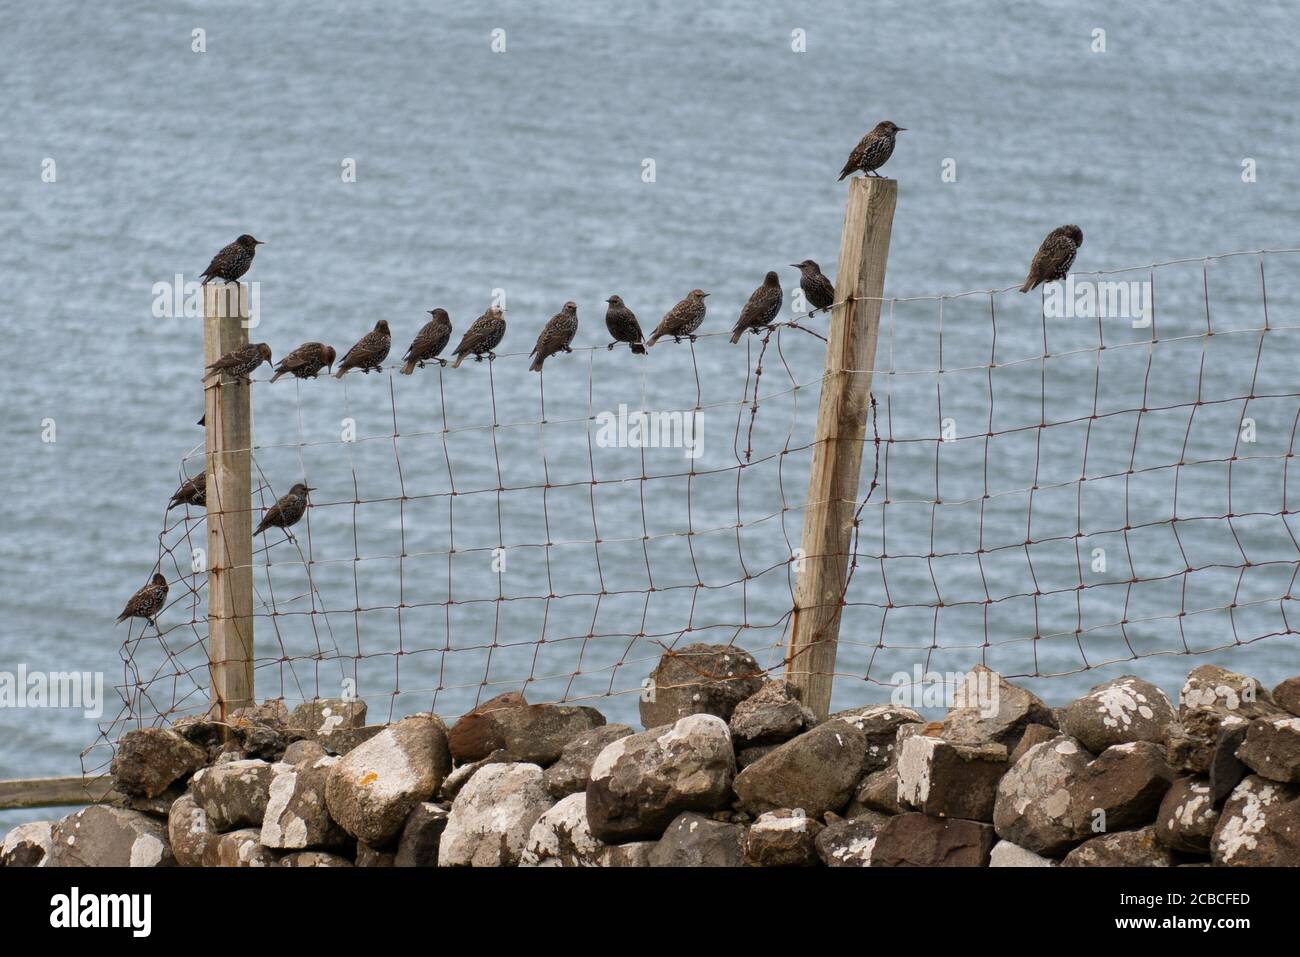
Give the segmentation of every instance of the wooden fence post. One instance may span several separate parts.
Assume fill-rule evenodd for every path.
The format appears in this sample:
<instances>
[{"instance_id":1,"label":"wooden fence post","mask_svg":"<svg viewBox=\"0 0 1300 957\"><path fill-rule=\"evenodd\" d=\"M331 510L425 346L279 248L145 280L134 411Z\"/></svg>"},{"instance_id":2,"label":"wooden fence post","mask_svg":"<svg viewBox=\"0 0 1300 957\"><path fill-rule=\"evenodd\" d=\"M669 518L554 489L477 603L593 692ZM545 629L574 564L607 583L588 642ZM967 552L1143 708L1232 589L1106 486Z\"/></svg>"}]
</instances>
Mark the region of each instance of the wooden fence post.
<instances>
[{"instance_id":1,"label":"wooden fence post","mask_svg":"<svg viewBox=\"0 0 1300 957\"><path fill-rule=\"evenodd\" d=\"M210 680L210 716L225 722L231 711L254 703L253 664L251 458L251 414L250 385L212 378L205 382L206 471L208 550L208 649ZM248 287L214 281L204 287L204 368L220 356L248 343Z\"/></svg>"},{"instance_id":2,"label":"wooden fence post","mask_svg":"<svg viewBox=\"0 0 1300 957\"><path fill-rule=\"evenodd\" d=\"M829 713L839 627L852 539L852 523L858 503L859 478L866 424L870 413L870 394L891 229L897 194L896 180L864 176L850 180L836 279L836 304L832 313L801 542L802 565L798 578L785 671L786 679L799 691L803 702L821 719Z\"/></svg>"}]
</instances>

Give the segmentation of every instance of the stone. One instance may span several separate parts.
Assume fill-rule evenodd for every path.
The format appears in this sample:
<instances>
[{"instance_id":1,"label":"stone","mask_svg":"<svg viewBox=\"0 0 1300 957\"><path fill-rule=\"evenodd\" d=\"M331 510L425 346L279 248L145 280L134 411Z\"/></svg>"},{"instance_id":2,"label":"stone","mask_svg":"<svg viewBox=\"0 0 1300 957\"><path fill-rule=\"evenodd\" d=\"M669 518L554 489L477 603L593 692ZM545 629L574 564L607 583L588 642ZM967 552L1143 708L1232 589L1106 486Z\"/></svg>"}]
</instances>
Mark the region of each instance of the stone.
<instances>
[{"instance_id":1,"label":"stone","mask_svg":"<svg viewBox=\"0 0 1300 957\"><path fill-rule=\"evenodd\" d=\"M451 729L448 738L452 756L459 763L473 762L498 752L501 760L530 763L546 766L558 759L565 745L576 737L605 724L604 716L594 708L546 704L528 705L520 694L508 694L492 699L460 718Z\"/></svg>"},{"instance_id":2,"label":"stone","mask_svg":"<svg viewBox=\"0 0 1300 957\"><path fill-rule=\"evenodd\" d=\"M318 698L298 704L287 717L287 726L311 737L314 741L339 729L356 729L364 727L368 709L366 702L358 698Z\"/></svg>"},{"instance_id":3,"label":"stone","mask_svg":"<svg viewBox=\"0 0 1300 957\"><path fill-rule=\"evenodd\" d=\"M1005 840L999 840L991 850L989 866L994 867L1053 867L1058 866L1058 861L1043 856Z\"/></svg>"},{"instance_id":4,"label":"stone","mask_svg":"<svg viewBox=\"0 0 1300 957\"><path fill-rule=\"evenodd\" d=\"M210 844L219 836L219 832L211 826L207 814L191 794L187 793L178 798L172 805L168 818L167 830L170 847L178 865L184 867L197 867L202 866Z\"/></svg>"},{"instance_id":5,"label":"stone","mask_svg":"<svg viewBox=\"0 0 1300 957\"><path fill-rule=\"evenodd\" d=\"M898 775L896 767L891 767L872 773L863 779L858 787L853 800L845 811L845 816L851 818L859 816L863 811L869 811L888 814L904 813L907 809L898 801Z\"/></svg>"},{"instance_id":6,"label":"stone","mask_svg":"<svg viewBox=\"0 0 1300 957\"><path fill-rule=\"evenodd\" d=\"M816 839L823 829L823 824L801 812L789 809L765 812L755 820L746 832L743 853L744 863L749 866L770 867L801 867L815 865L818 860Z\"/></svg>"},{"instance_id":7,"label":"stone","mask_svg":"<svg viewBox=\"0 0 1300 957\"><path fill-rule=\"evenodd\" d=\"M225 730L222 724L203 715L191 715L177 719L170 728L187 740L205 750L209 756L209 760L213 759L224 744Z\"/></svg>"},{"instance_id":8,"label":"stone","mask_svg":"<svg viewBox=\"0 0 1300 957\"><path fill-rule=\"evenodd\" d=\"M915 734L906 738L897 759L898 803L935 817L952 817L992 822L999 781L1009 768L1007 746L997 743L965 744L923 734Z\"/></svg>"},{"instance_id":9,"label":"stone","mask_svg":"<svg viewBox=\"0 0 1300 957\"><path fill-rule=\"evenodd\" d=\"M921 867L979 867L988 866L991 850L996 840L993 826L985 823L956 819L940 819L917 812L909 812L888 817L878 833L870 858L872 867L916 866Z\"/></svg>"},{"instance_id":10,"label":"stone","mask_svg":"<svg viewBox=\"0 0 1300 957\"><path fill-rule=\"evenodd\" d=\"M390 867L395 866L395 859L396 853L395 848L382 849L373 847L362 842L357 842L355 866L360 867Z\"/></svg>"},{"instance_id":11,"label":"stone","mask_svg":"<svg viewBox=\"0 0 1300 957\"><path fill-rule=\"evenodd\" d=\"M1112 745L1135 741L1148 741L1167 744L1174 719L1173 707L1164 692L1152 684L1132 675L1120 677L1094 687L1086 694L1068 705L1061 730L1093 753L1099 753Z\"/></svg>"},{"instance_id":12,"label":"stone","mask_svg":"<svg viewBox=\"0 0 1300 957\"><path fill-rule=\"evenodd\" d=\"M439 845L449 817L449 811L437 804L422 802L413 809L403 827L392 862L393 867L436 867L438 863Z\"/></svg>"},{"instance_id":13,"label":"stone","mask_svg":"<svg viewBox=\"0 0 1300 957\"><path fill-rule=\"evenodd\" d=\"M593 764L586 793L588 823L596 838L610 844L659 836L673 819L685 811L714 811L730 803L735 769L731 738L725 721L711 714L692 714L672 724L620 738L603 748Z\"/></svg>"},{"instance_id":14,"label":"stone","mask_svg":"<svg viewBox=\"0 0 1300 957\"><path fill-rule=\"evenodd\" d=\"M342 727L318 736L314 739L324 747L329 754L337 756L345 756L353 750L387 729L388 725L367 725L360 728L352 728Z\"/></svg>"},{"instance_id":15,"label":"stone","mask_svg":"<svg viewBox=\"0 0 1300 957\"><path fill-rule=\"evenodd\" d=\"M736 754L737 769L742 770L773 751L781 745L775 744L760 745L738 750Z\"/></svg>"},{"instance_id":16,"label":"stone","mask_svg":"<svg viewBox=\"0 0 1300 957\"><path fill-rule=\"evenodd\" d=\"M166 827L154 818L140 812L101 805L81 809L52 825L51 848L43 866L54 867L167 867L175 865L175 859L168 844Z\"/></svg>"},{"instance_id":17,"label":"stone","mask_svg":"<svg viewBox=\"0 0 1300 957\"><path fill-rule=\"evenodd\" d=\"M649 855L649 866L654 867L738 867L743 865L744 828L740 825L716 821L695 812L685 812L674 819Z\"/></svg>"},{"instance_id":18,"label":"stone","mask_svg":"<svg viewBox=\"0 0 1300 957\"><path fill-rule=\"evenodd\" d=\"M305 763L313 763L321 758L327 757L328 753L320 742L316 740L305 739L291 743L286 749L281 759L286 764L295 765Z\"/></svg>"},{"instance_id":19,"label":"stone","mask_svg":"<svg viewBox=\"0 0 1300 957\"><path fill-rule=\"evenodd\" d=\"M600 752L609 744L633 733L632 727L622 724L613 724L598 727L574 737L563 748L557 760L544 773L545 786L553 798L559 799L578 792L585 792L589 781L591 768Z\"/></svg>"},{"instance_id":20,"label":"stone","mask_svg":"<svg viewBox=\"0 0 1300 957\"><path fill-rule=\"evenodd\" d=\"M1171 851L1156 840L1153 826L1147 826L1140 829L1108 833L1091 838L1069 852L1060 863L1064 867L1092 866L1097 867L1170 867L1178 863Z\"/></svg>"},{"instance_id":21,"label":"stone","mask_svg":"<svg viewBox=\"0 0 1300 957\"><path fill-rule=\"evenodd\" d=\"M190 791L196 802L206 813L211 827L219 833L243 827L256 826L260 828L266 810L273 771L272 764L258 759L242 759L206 767L196 772L191 779Z\"/></svg>"},{"instance_id":22,"label":"stone","mask_svg":"<svg viewBox=\"0 0 1300 957\"><path fill-rule=\"evenodd\" d=\"M898 745L905 734L901 729L918 730L923 723L921 715L909 708L878 704L836 713L829 718L827 723L834 721L847 722L867 738L862 771L865 775L893 765L896 759Z\"/></svg>"},{"instance_id":23,"label":"stone","mask_svg":"<svg viewBox=\"0 0 1300 957\"><path fill-rule=\"evenodd\" d=\"M480 768L492 763L511 763L505 760L504 752L498 751L482 759L455 767L447 776L439 789L438 798L444 803L450 804L464 785Z\"/></svg>"},{"instance_id":24,"label":"stone","mask_svg":"<svg viewBox=\"0 0 1300 957\"><path fill-rule=\"evenodd\" d=\"M1072 820L1069 786L1093 758L1073 737L1061 736L1030 748L1000 780L994 811L993 822L998 837L1045 856L1058 856L1078 841Z\"/></svg>"},{"instance_id":25,"label":"stone","mask_svg":"<svg viewBox=\"0 0 1300 957\"><path fill-rule=\"evenodd\" d=\"M456 797L440 840L438 866L514 866L520 861L533 826L541 815L551 807L552 801L544 786L542 769L537 765L525 763L500 763L484 766L469 780Z\"/></svg>"},{"instance_id":26,"label":"stone","mask_svg":"<svg viewBox=\"0 0 1300 957\"><path fill-rule=\"evenodd\" d=\"M1164 746L1150 741L1136 741L1110 747L1079 772L1069 787L1070 818L1077 836L1088 837L1095 833L1133 829L1152 822L1162 799L1174 780L1174 774L1166 760Z\"/></svg>"},{"instance_id":27,"label":"stone","mask_svg":"<svg viewBox=\"0 0 1300 957\"><path fill-rule=\"evenodd\" d=\"M566 867L582 867L599 866L606 846L592 836L587 818L585 793L571 793L540 815L530 830L520 862L521 866Z\"/></svg>"},{"instance_id":28,"label":"stone","mask_svg":"<svg viewBox=\"0 0 1300 957\"><path fill-rule=\"evenodd\" d=\"M889 819L888 815L867 811L852 819L844 819L828 813L826 827L816 836L816 847L818 856L825 865L831 867L864 867L871 866L872 853L879 833Z\"/></svg>"},{"instance_id":29,"label":"stone","mask_svg":"<svg viewBox=\"0 0 1300 957\"><path fill-rule=\"evenodd\" d=\"M1177 769L1195 773L1207 773L1222 729L1259 718L1284 714L1283 710L1274 703L1270 694L1253 678L1233 672L1216 665L1206 664L1191 670L1179 694L1178 726L1170 741L1172 763Z\"/></svg>"},{"instance_id":30,"label":"stone","mask_svg":"<svg viewBox=\"0 0 1300 957\"><path fill-rule=\"evenodd\" d=\"M1300 783L1300 717L1288 715L1256 719L1250 723L1243 742L1236 752L1237 758L1258 775L1283 783Z\"/></svg>"},{"instance_id":31,"label":"stone","mask_svg":"<svg viewBox=\"0 0 1300 957\"><path fill-rule=\"evenodd\" d=\"M1300 867L1300 788L1273 781L1257 775L1249 775L1239 783L1222 809L1211 840L1212 862L1218 866Z\"/></svg>"},{"instance_id":32,"label":"stone","mask_svg":"<svg viewBox=\"0 0 1300 957\"><path fill-rule=\"evenodd\" d=\"M734 789L744 809L755 814L784 808L803 809L809 816L820 817L828 811L840 811L847 805L863 772L867 743L866 735L849 721L831 720L781 745L771 752L743 769L735 778Z\"/></svg>"},{"instance_id":33,"label":"stone","mask_svg":"<svg viewBox=\"0 0 1300 957\"><path fill-rule=\"evenodd\" d=\"M659 842L655 841L635 841L617 845L606 845L599 861L599 867L651 867L650 855Z\"/></svg>"},{"instance_id":34,"label":"stone","mask_svg":"<svg viewBox=\"0 0 1300 957\"><path fill-rule=\"evenodd\" d=\"M54 824L48 821L28 822L17 826L7 833L0 845L0 867L43 867L52 849Z\"/></svg>"},{"instance_id":35,"label":"stone","mask_svg":"<svg viewBox=\"0 0 1300 957\"><path fill-rule=\"evenodd\" d=\"M644 728L651 729L672 724L684 717L695 714L709 714L728 722L736 707L761 689L764 679L764 672L749 653L736 646L695 643L665 652L650 676L647 687L640 700L640 718Z\"/></svg>"},{"instance_id":36,"label":"stone","mask_svg":"<svg viewBox=\"0 0 1300 957\"><path fill-rule=\"evenodd\" d=\"M1212 798L1212 786L1202 778L1187 776L1176 779L1166 793L1158 810L1155 826L1155 838L1165 846L1176 851L1198 854L1208 854L1211 840L1219 815Z\"/></svg>"},{"instance_id":37,"label":"stone","mask_svg":"<svg viewBox=\"0 0 1300 957\"><path fill-rule=\"evenodd\" d=\"M1294 716L1300 716L1300 675L1283 680L1272 690L1271 695L1275 704Z\"/></svg>"},{"instance_id":38,"label":"stone","mask_svg":"<svg viewBox=\"0 0 1300 957\"><path fill-rule=\"evenodd\" d=\"M322 851L296 851L285 854L278 862L278 866L283 867L352 867L353 863L341 855Z\"/></svg>"},{"instance_id":39,"label":"stone","mask_svg":"<svg viewBox=\"0 0 1300 957\"><path fill-rule=\"evenodd\" d=\"M1215 807L1221 807L1238 783L1249 773L1249 769L1237 756L1237 751L1244 741L1250 725L1246 720L1233 718L1231 723L1226 719L1220 726L1219 733L1208 761L1208 771L1212 801Z\"/></svg>"},{"instance_id":40,"label":"stone","mask_svg":"<svg viewBox=\"0 0 1300 957\"><path fill-rule=\"evenodd\" d=\"M125 795L115 789L110 791L101 802L145 813L160 819L166 819L169 815L172 804L188 791L181 783L175 783L161 794L151 797Z\"/></svg>"},{"instance_id":41,"label":"stone","mask_svg":"<svg viewBox=\"0 0 1300 957\"><path fill-rule=\"evenodd\" d=\"M207 867L272 867L277 866L279 859L278 853L260 844L260 830L256 828L244 828L222 834L210 843L203 864Z\"/></svg>"},{"instance_id":42,"label":"stone","mask_svg":"<svg viewBox=\"0 0 1300 957\"><path fill-rule=\"evenodd\" d=\"M302 735L288 729L289 714L283 700L268 700L262 704L234 710L230 716L227 724L244 756L272 761L279 760L289 743Z\"/></svg>"},{"instance_id":43,"label":"stone","mask_svg":"<svg viewBox=\"0 0 1300 957\"><path fill-rule=\"evenodd\" d=\"M330 769L342 759L325 755L314 762L294 765L281 762L274 765L268 800L260 832L261 843L267 847L290 850L332 848L346 845L348 836L330 815L326 807L327 783Z\"/></svg>"},{"instance_id":44,"label":"stone","mask_svg":"<svg viewBox=\"0 0 1300 957\"><path fill-rule=\"evenodd\" d=\"M136 797L153 798L165 793L172 784L187 777L208 761L207 750L192 743L173 730L161 728L142 728L128 731L119 742L111 767L115 788L124 794Z\"/></svg>"},{"instance_id":45,"label":"stone","mask_svg":"<svg viewBox=\"0 0 1300 957\"><path fill-rule=\"evenodd\" d=\"M329 769L326 787L326 805L330 816L346 831L358 840L376 846L383 846L399 833L406 819L418 803L431 800L452 767L445 732L440 721L426 715L414 715L395 723L349 752Z\"/></svg>"},{"instance_id":46,"label":"stone","mask_svg":"<svg viewBox=\"0 0 1300 957\"><path fill-rule=\"evenodd\" d=\"M1062 734L1058 729L1041 724L1031 724L1026 726L1024 731L1015 747L1012 751L1009 760L1009 764L1015 764L1023 755L1030 748L1037 744L1052 740Z\"/></svg>"},{"instance_id":47,"label":"stone","mask_svg":"<svg viewBox=\"0 0 1300 957\"><path fill-rule=\"evenodd\" d=\"M801 703L792 686L782 679L764 682L758 691L738 704L731 716L729 726L737 750L759 745L781 744L817 723L814 714Z\"/></svg>"},{"instance_id":48,"label":"stone","mask_svg":"<svg viewBox=\"0 0 1300 957\"><path fill-rule=\"evenodd\" d=\"M954 704L943 720L943 737L951 742L965 744L997 743L1005 746L1009 752L1014 749L1029 725L1034 724L1055 727L1055 719L1050 708L1033 694L1006 681L1001 675L982 665L976 665L964 677L954 691Z\"/></svg>"}]
</instances>

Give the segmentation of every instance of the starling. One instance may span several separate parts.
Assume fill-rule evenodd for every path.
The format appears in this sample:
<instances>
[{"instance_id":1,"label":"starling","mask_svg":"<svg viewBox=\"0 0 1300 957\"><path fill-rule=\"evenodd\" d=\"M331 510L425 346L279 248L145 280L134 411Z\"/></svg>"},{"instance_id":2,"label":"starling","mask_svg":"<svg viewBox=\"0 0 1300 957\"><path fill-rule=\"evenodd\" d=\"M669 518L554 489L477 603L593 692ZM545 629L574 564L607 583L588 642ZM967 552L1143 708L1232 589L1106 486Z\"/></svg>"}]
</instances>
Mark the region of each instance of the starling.
<instances>
[{"instance_id":1,"label":"starling","mask_svg":"<svg viewBox=\"0 0 1300 957\"><path fill-rule=\"evenodd\" d=\"M1045 282L1050 282L1065 279L1083 241L1082 230L1076 225L1071 224L1057 227L1045 237L1032 260L1029 273L1020 291L1025 293Z\"/></svg>"},{"instance_id":2,"label":"starling","mask_svg":"<svg viewBox=\"0 0 1300 957\"><path fill-rule=\"evenodd\" d=\"M207 367L207 373L228 373L236 380L248 380L252 372L264 362L272 363L272 354L268 343L250 343L224 355Z\"/></svg>"},{"instance_id":3,"label":"starling","mask_svg":"<svg viewBox=\"0 0 1300 957\"><path fill-rule=\"evenodd\" d=\"M879 123L863 137L850 154L838 178L842 180L854 172L861 171L869 175L880 176L874 171L886 163L894 150L896 134L907 129L896 126L893 122L885 120Z\"/></svg>"},{"instance_id":4,"label":"starling","mask_svg":"<svg viewBox=\"0 0 1300 957\"><path fill-rule=\"evenodd\" d=\"M548 320L543 328L530 355L535 357L529 371L541 372L545 359L556 353L562 351L567 353L572 351L570 344L578 328L578 319L576 313L576 302L567 301L561 311Z\"/></svg>"},{"instance_id":5,"label":"starling","mask_svg":"<svg viewBox=\"0 0 1300 957\"><path fill-rule=\"evenodd\" d=\"M156 572L149 583L137 591L129 600L121 613L117 618L117 624L129 618L144 618L157 627L156 619L164 606L168 592L168 585L164 576Z\"/></svg>"},{"instance_id":6,"label":"starling","mask_svg":"<svg viewBox=\"0 0 1300 957\"><path fill-rule=\"evenodd\" d=\"M380 371L384 360L388 355L391 344L390 331L386 320L379 320L373 330L364 335L346 354L341 361L339 370L333 375L337 378L342 378L347 371L357 367L367 375L371 370Z\"/></svg>"},{"instance_id":7,"label":"starling","mask_svg":"<svg viewBox=\"0 0 1300 957\"><path fill-rule=\"evenodd\" d=\"M647 347L652 346L665 335L672 336L675 342L679 342L683 336L695 341L694 333L702 323L705 316L706 306L703 300L710 294L698 289L694 289L665 315L646 343Z\"/></svg>"},{"instance_id":8,"label":"starling","mask_svg":"<svg viewBox=\"0 0 1300 957\"><path fill-rule=\"evenodd\" d=\"M445 309L439 308L430 311L431 318L419 331L405 355L401 374L411 375L417 366L423 368L426 362L435 360L442 366L446 366L446 360L438 357L449 341L452 329L448 313Z\"/></svg>"},{"instance_id":9,"label":"starling","mask_svg":"<svg viewBox=\"0 0 1300 957\"><path fill-rule=\"evenodd\" d=\"M192 505L199 507L206 507L206 472L200 472L194 477L184 482L174 494L168 504L168 511L180 504Z\"/></svg>"},{"instance_id":10,"label":"starling","mask_svg":"<svg viewBox=\"0 0 1300 957\"><path fill-rule=\"evenodd\" d=\"M255 247L263 243L248 234L243 234L216 254L200 277L205 285L212 279L220 279L230 282L236 281L246 273L251 266L255 253Z\"/></svg>"},{"instance_id":11,"label":"starling","mask_svg":"<svg viewBox=\"0 0 1300 957\"><path fill-rule=\"evenodd\" d=\"M776 271L768 271L762 284L754 291L744 307L733 329L731 343L735 345L746 331L756 332L760 329L770 326L779 314L783 300L783 294Z\"/></svg>"},{"instance_id":12,"label":"starling","mask_svg":"<svg viewBox=\"0 0 1300 957\"><path fill-rule=\"evenodd\" d=\"M506 320L500 308L491 307L481 316L473 322L462 338L454 353L456 357L451 368L459 367L466 356L473 354L476 361L481 361L485 354L490 359L496 358L493 350L503 339L506 329Z\"/></svg>"},{"instance_id":13,"label":"starling","mask_svg":"<svg viewBox=\"0 0 1300 957\"><path fill-rule=\"evenodd\" d=\"M834 303L835 297L834 284L822 273L818 264L808 258L799 264L790 264L801 271L800 286L804 294L806 302L813 307L809 314L814 314L820 310L829 310Z\"/></svg>"},{"instance_id":14,"label":"starling","mask_svg":"<svg viewBox=\"0 0 1300 957\"><path fill-rule=\"evenodd\" d=\"M611 351L618 342L627 342L634 354L646 355L646 350L643 341L643 334L637 318L618 295L614 295L607 299L608 306L605 319L607 328L613 339L606 348Z\"/></svg>"},{"instance_id":15,"label":"starling","mask_svg":"<svg viewBox=\"0 0 1300 957\"><path fill-rule=\"evenodd\" d=\"M304 515L308 505L308 492L316 490L301 483L296 483L287 494L277 500L275 504L265 512L263 517L253 534L260 534L268 528L277 527L286 530L297 523Z\"/></svg>"},{"instance_id":16,"label":"starling","mask_svg":"<svg viewBox=\"0 0 1300 957\"><path fill-rule=\"evenodd\" d=\"M309 341L299 346L283 358L275 368L275 372L270 381L272 382L289 373L300 379L317 378L322 369L332 368L337 353L332 347L316 341Z\"/></svg>"}]
</instances>

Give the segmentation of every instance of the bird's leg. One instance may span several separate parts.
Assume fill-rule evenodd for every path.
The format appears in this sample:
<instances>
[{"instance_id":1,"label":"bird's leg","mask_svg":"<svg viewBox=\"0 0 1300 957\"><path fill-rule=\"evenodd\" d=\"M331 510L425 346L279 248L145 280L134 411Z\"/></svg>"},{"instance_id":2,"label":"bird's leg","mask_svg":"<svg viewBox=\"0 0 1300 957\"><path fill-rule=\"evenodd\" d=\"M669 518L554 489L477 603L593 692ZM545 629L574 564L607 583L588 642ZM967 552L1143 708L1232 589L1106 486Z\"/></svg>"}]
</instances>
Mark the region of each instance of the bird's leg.
<instances>
[{"instance_id":1,"label":"bird's leg","mask_svg":"<svg viewBox=\"0 0 1300 957\"><path fill-rule=\"evenodd\" d=\"M607 346L607 351L612 351L616 344L617 344L617 340L610 342Z\"/></svg>"},{"instance_id":2,"label":"bird's leg","mask_svg":"<svg viewBox=\"0 0 1300 957\"><path fill-rule=\"evenodd\" d=\"M691 343L695 343L697 338L695 334L689 334L687 337Z\"/></svg>"},{"instance_id":3,"label":"bird's leg","mask_svg":"<svg viewBox=\"0 0 1300 957\"><path fill-rule=\"evenodd\" d=\"M483 359L483 354L479 353L475 353L475 361L480 363Z\"/></svg>"},{"instance_id":4,"label":"bird's leg","mask_svg":"<svg viewBox=\"0 0 1300 957\"><path fill-rule=\"evenodd\" d=\"M493 351L489 350L487 354L489 361L495 361L496 355Z\"/></svg>"},{"instance_id":5,"label":"bird's leg","mask_svg":"<svg viewBox=\"0 0 1300 957\"><path fill-rule=\"evenodd\" d=\"M572 353L572 348L567 345L563 347L563 351L567 354Z\"/></svg>"},{"instance_id":6,"label":"bird's leg","mask_svg":"<svg viewBox=\"0 0 1300 957\"><path fill-rule=\"evenodd\" d=\"M445 367L447 364L447 360L438 357L437 361L439 362L440 366Z\"/></svg>"}]
</instances>

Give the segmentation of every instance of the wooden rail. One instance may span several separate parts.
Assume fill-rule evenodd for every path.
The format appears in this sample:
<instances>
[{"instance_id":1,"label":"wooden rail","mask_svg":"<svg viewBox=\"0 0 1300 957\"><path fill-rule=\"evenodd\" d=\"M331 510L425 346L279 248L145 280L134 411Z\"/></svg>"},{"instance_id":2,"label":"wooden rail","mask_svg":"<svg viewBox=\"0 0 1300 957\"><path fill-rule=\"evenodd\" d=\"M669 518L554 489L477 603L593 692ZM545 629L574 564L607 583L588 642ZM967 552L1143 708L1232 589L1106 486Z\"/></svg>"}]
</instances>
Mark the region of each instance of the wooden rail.
<instances>
[{"instance_id":1,"label":"wooden rail","mask_svg":"<svg viewBox=\"0 0 1300 957\"><path fill-rule=\"evenodd\" d=\"M109 798L113 788L113 780L110 774L84 777L80 776L0 781L0 810L93 804L100 803Z\"/></svg>"}]
</instances>

